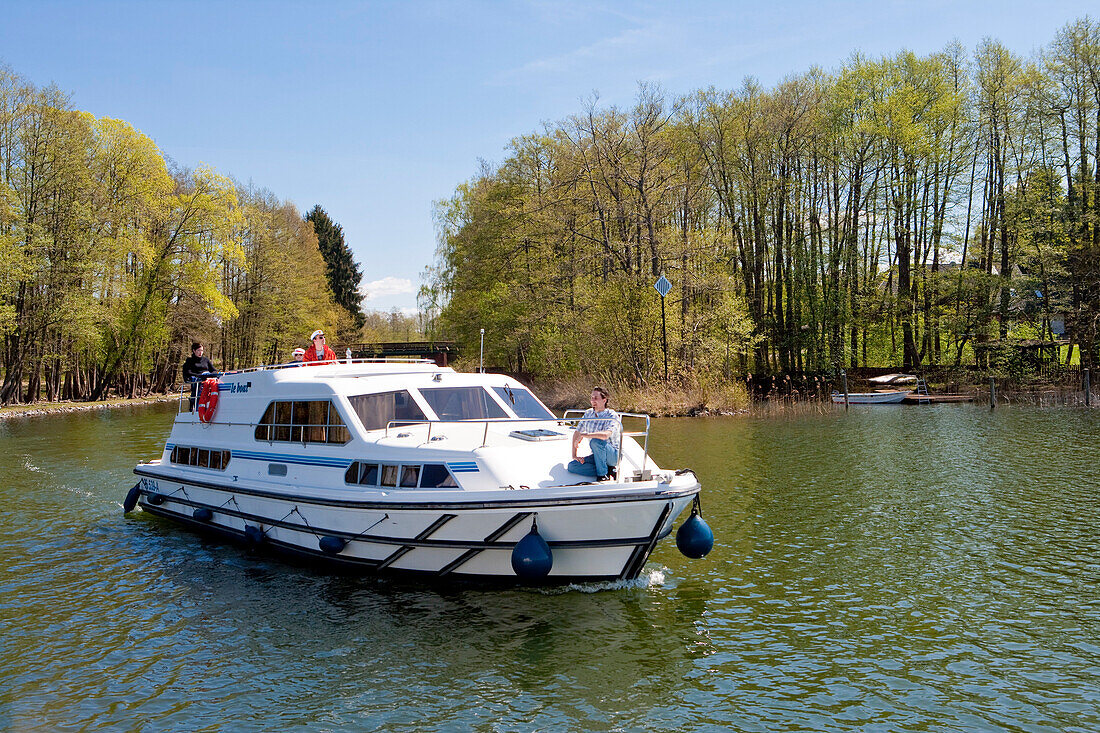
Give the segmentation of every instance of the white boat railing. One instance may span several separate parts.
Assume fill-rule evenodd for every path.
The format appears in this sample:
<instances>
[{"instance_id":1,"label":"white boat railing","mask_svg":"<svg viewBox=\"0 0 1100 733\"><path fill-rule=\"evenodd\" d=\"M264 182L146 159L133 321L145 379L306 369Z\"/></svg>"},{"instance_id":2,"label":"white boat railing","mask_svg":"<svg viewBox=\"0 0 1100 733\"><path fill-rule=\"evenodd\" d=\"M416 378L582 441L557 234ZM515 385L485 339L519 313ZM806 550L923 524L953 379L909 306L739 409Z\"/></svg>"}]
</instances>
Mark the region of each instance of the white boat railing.
<instances>
[{"instance_id":1,"label":"white boat railing","mask_svg":"<svg viewBox=\"0 0 1100 733\"><path fill-rule=\"evenodd\" d=\"M484 425L482 444L478 447L487 447L488 427L493 424L539 423L556 422L560 425L565 425L568 421L564 418L549 417L551 418L491 418L480 420L476 419L458 420L428 420L394 419L387 422L385 429L384 437L388 438L390 428L405 427L415 427L423 425L428 425L428 433L425 441L430 441L432 437L432 430L435 425Z\"/></svg>"},{"instance_id":2,"label":"white boat railing","mask_svg":"<svg viewBox=\"0 0 1100 733\"><path fill-rule=\"evenodd\" d=\"M570 409L565 411L561 418L499 418L480 420L392 420L387 422L384 437L389 437L390 428L405 427L428 426L426 442L431 441L433 428L437 425L483 425L483 436L480 448L487 447L488 429L491 425L543 422L553 421L561 425L568 425L575 428L586 410ZM640 469L644 472L648 456L648 440L651 424L651 415L636 413L617 413L621 430L620 436L643 437L643 458ZM629 431L622 429L624 417L645 420L645 430ZM615 468L617 475L622 459L621 444ZM577 413L577 417L569 416Z\"/></svg>"},{"instance_id":3,"label":"white boat railing","mask_svg":"<svg viewBox=\"0 0 1100 733\"><path fill-rule=\"evenodd\" d=\"M388 357L384 358L368 358L338 359L333 361L319 362L295 362L264 365L221 372L208 373L209 377L220 378L233 375L293 368L315 366L359 364L418 364L438 366L434 360L409 357ZM198 396L197 388L192 394L193 384L202 384L200 379L198 382L184 382L181 386L177 413L194 412L192 397L197 402Z\"/></svg>"},{"instance_id":4,"label":"white boat railing","mask_svg":"<svg viewBox=\"0 0 1100 733\"><path fill-rule=\"evenodd\" d=\"M339 358L334 360L294 362L258 366L227 371L218 373L218 376L226 376L238 374L301 367L358 364L420 364L438 366L434 360L412 357L387 357L383 358Z\"/></svg>"}]
</instances>

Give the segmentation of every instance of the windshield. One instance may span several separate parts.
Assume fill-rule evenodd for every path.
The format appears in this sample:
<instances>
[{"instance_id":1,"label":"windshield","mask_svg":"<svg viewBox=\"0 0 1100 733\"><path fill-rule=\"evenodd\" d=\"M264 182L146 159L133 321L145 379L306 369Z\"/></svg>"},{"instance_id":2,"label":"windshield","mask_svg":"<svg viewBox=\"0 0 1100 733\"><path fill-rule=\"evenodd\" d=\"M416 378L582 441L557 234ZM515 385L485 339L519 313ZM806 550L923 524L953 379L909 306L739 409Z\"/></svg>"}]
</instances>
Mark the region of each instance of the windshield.
<instances>
[{"instance_id":1,"label":"windshield","mask_svg":"<svg viewBox=\"0 0 1100 733\"><path fill-rule=\"evenodd\" d=\"M502 401L512 409L516 416L521 418L548 419L554 419L554 415L541 405L535 397L525 388L504 387L492 387L493 391L500 397Z\"/></svg>"},{"instance_id":2,"label":"windshield","mask_svg":"<svg viewBox=\"0 0 1100 733\"><path fill-rule=\"evenodd\" d=\"M508 417L504 411L482 387L444 387L440 388L420 388L420 393L431 408L441 420L452 421L479 420Z\"/></svg>"}]
</instances>

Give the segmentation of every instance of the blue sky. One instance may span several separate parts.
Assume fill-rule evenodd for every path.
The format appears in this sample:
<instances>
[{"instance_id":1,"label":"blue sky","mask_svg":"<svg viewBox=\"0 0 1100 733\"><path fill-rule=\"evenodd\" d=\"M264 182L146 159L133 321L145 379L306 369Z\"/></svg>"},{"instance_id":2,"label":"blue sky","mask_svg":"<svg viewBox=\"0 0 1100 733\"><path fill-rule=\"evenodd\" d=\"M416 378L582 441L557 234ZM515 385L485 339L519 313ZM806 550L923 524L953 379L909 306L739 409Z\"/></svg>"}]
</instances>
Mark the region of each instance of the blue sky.
<instances>
[{"instance_id":1,"label":"blue sky","mask_svg":"<svg viewBox=\"0 0 1100 733\"><path fill-rule=\"evenodd\" d=\"M993 37L1025 57L1049 42L1060 27L1091 9L1082 2L776 2L297 2L38 2L3 3L0 28L0 60L41 87L52 82L71 94L73 106L98 116L122 118L155 140L165 154L183 165L207 164L295 203L304 212L319 202L340 225L363 268L369 309L412 308L423 268L431 262L436 245L431 206L477 172L480 160L501 161L511 139L579 111L583 100L597 91L604 105L629 106L640 80L657 82L672 96L703 87L733 88L749 75L768 85L815 65L832 70L857 50L875 57L905 48L927 54L956 39L971 50L983 37Z\"/></svg>"}]
</instances>

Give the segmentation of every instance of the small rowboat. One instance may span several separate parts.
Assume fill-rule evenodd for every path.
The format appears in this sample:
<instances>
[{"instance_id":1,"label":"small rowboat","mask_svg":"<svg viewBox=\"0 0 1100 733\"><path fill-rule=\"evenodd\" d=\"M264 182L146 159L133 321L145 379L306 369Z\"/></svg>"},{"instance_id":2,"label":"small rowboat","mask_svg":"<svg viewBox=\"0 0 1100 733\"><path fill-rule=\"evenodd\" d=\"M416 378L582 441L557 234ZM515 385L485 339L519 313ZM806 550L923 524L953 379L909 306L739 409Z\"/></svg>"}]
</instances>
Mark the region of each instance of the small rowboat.
<instances>
[{"instance_id":1,"label":"small rowboat","mask_svg":"<svg viewBox=\"0 0 1100 733\"><path fill-rule=\"evenodd\" d=\"M907 390L897 390L895 391L882 391L867 393L849 393L847 397L848 404L884 404L901 403L910 392ZM843 404L845 401L845 394L833 391L832 396L832 402Z\"/></svg>"}]
</instances>

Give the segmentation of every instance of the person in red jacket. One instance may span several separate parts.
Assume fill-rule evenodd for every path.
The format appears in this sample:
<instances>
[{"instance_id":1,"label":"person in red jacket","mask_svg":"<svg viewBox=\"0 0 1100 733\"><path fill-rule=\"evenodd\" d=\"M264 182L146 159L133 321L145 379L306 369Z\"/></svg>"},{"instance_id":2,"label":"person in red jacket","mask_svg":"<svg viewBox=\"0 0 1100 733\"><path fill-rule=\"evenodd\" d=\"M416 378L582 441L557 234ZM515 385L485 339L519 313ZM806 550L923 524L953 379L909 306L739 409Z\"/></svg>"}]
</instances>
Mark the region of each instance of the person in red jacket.
<instances>
[{"instance_id":1,"label":"person in red jacket","mask_svg":"<svg viewBox=\"0 0 1100 733\"><path fill-rule=\"evenodd\" d=\"M303 361L304 364L315 363L336 362L336 356L333 350L326 343L324 331L317 329L311 336L312 345L305 350Z\"/></svg>"}]
</instances>

